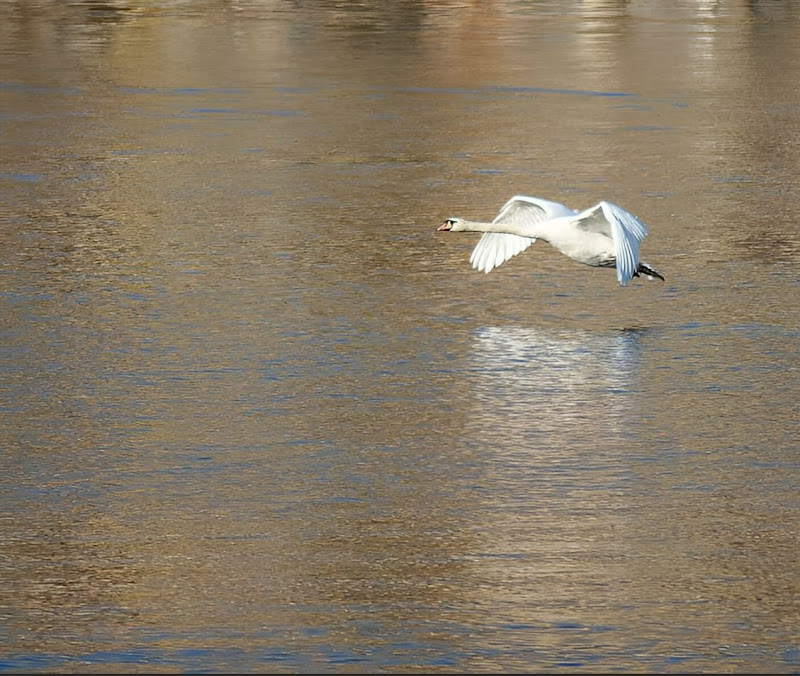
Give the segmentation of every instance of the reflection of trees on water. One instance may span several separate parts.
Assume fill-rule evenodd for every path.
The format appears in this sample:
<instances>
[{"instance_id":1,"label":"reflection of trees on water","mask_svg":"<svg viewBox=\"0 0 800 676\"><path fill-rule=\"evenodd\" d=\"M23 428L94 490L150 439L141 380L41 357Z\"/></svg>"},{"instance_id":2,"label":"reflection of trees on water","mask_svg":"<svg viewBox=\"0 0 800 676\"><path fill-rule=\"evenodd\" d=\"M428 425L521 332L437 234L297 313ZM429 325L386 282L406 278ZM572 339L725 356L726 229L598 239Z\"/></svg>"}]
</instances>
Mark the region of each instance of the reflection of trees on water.
<instances>
[{"instance_id":1,"label":"reflection of trees on water","mask_svg":"<svg viewBox=\"0 0 800 676\"><path fill-rule=\"evenodd\" d=\"M755 2L734 3L699 2L692 6L690 29L674 39L685 42L685 48L674 51L686 69L679 85L694 99L689 107L696 120L689 134L691 145L685 154L697 187L687 186L687 198L695 193L696 212L704 230L724 252L767 263L800 259L800 236L792 218L800 205L788 177L795 175L800 161L800 120L796 96L786 90L786 74L800 64L800 44L796 39L800 7L795 3ZM668 67L677 67L671 58Z\"/></svg>"},{"instance_id":2,"label":"reflection of trees on water","mask_svg":"<svg viewBox=\"0 0 800 676\"><path fill-rule=\"evenodd\" d=\"M687 222L702 220L700 236L713 240L709 246L767 262L799 258L800 240L792 219L799 205L789 180L800 163L800 125L794 93L785 86L786 76L800 60L800 43L795 39L800 9L797 4L753 1L672 3L582 2L552 4L413 2L392 3L212 1L150 4L112 0L65 3L45 1L0 4L0 37L10 64L24 63L48 81L80 81L82 72L125 86L147 87L239 85L243 82L282 85L337 80L387 88L370 92L344 92L337 105L328 105L323 134L310 96L264 96L264 106L287 105L303 113L290 120L267 120L277 128L271 138L293 138L316 161L331 154L346 164L366 158L429 160L427 137L405 127L410 122L439 138L451 136L452 151L439 154L448 169L469 172L472 164L491 164L500 177L480 181L495 194L503 171L540 170L535 178L548 195L557 190L610 190L636 210L649 211L642 195L668 196L691 204ZM539 95L510 95L492 90L495 86L630 93L636 100L595 106L556 119ZM442 92L413 98L394 87L471 88L482 95L452 105ZM487 133L487 123L506 117L514 122L499 133ZM577 155L596 158L575 177L573 167ZM562 80L564 72L581 73L574 81ZM655 213L673 208L661 203ZM452 157L471 154L469 162Z\"/></svg>"}]
</instances>

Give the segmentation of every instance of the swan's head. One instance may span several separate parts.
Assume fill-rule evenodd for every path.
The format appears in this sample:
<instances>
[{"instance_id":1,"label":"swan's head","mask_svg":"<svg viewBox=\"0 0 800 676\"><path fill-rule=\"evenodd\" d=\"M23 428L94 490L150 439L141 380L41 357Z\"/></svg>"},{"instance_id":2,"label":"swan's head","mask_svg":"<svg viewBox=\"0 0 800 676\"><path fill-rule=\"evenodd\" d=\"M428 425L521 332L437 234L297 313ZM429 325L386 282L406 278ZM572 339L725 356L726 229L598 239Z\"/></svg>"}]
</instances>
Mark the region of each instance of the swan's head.
<instances>
[{"instance_id":1,"label":"swan's head","mask_svg":"<svg viewBox=\"0 0 800 676\"><path fill-rule=\"evenodd\" d=\"M463 231L465 228L465 221L460 218L447 218L443 223L436 231Z\"/></svg>"}]
</instances>

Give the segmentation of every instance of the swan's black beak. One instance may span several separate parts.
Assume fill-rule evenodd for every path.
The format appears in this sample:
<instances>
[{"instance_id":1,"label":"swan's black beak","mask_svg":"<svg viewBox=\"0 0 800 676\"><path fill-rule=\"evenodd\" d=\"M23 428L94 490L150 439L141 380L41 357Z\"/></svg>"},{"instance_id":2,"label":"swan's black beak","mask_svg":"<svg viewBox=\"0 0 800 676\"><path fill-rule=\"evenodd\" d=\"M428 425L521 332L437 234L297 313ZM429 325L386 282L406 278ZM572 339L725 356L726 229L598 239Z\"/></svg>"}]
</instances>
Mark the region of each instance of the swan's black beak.
<instances>
[{"instance_id":1,"label":"swan's black beak","mask_svg":"<svg viewBox=\"0 0 800 676\"><path fill-rule=\"evenodd\" d=\"M448 231L452 228L452 223L448 220L446 220L442 225L437 228L437 231Z\"/></svg>"}]
</instances>

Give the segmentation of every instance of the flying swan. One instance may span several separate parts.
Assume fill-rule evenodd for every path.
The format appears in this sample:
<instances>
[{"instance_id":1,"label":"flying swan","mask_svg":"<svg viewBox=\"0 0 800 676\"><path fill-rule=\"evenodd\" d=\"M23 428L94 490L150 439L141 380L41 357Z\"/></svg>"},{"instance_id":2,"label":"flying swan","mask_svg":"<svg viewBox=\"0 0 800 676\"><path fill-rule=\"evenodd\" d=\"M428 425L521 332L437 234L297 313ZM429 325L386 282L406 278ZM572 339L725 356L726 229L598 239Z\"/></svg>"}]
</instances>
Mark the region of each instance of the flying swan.
<instances>
[{"instance_id":1,"label":"flying swan","mask_svg":"<svg viewBox=\"0 0 800 676\"><path fill-rule=\"evenodd\" d=\"M650 279L656 277L664 281L663 276L648 264L639 260L639 245L647 233L646 227L635 216L618 206L606 201L579 212L559 203L539 198L517 195L509 200L491 223L472 221L456 217L446 219L437 231L470 232L484 232L469 258L473 268L487 273L526 249L538 239L544 240L573 260L594 267L615 268L619 284L624 287L631 278L644 274Z\"/></svg>"}]
</instances>

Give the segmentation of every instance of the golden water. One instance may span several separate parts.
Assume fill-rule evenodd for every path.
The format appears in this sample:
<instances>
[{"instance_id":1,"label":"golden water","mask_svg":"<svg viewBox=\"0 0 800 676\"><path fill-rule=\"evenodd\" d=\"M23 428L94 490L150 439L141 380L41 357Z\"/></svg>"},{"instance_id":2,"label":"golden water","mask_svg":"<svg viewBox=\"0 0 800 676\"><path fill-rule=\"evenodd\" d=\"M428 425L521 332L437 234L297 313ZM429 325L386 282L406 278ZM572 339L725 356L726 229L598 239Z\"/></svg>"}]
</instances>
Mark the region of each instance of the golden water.
<instances>
[{"instance_id":1,"label":"golden water","mask_svg":"<svg viewBox=\"0 0 800 676\"><path fill-rule=\"evenodd\" d=\"M54 672L796 672L800 666L798 426L800 89L800 10L789 2L221 2L5 2L0 2L0 441L4 461L0 550L1 671ZM435 232L443 218L455 215L487 220L515 193L537 195L582 208L607 198L635 212L650 228L641 253L667 281L636 280L622 290L613 273L580 266L540 243L486 276L467 263L476 235Z\"/></svg>"}]
</instances>

